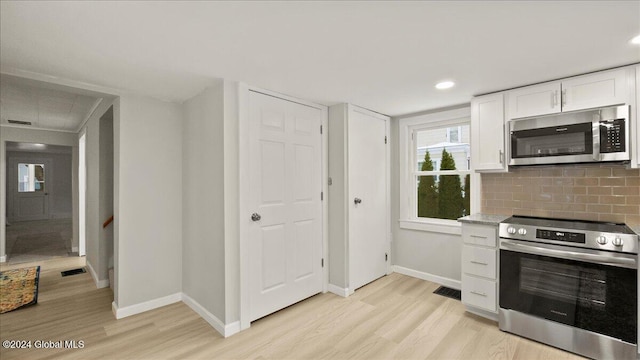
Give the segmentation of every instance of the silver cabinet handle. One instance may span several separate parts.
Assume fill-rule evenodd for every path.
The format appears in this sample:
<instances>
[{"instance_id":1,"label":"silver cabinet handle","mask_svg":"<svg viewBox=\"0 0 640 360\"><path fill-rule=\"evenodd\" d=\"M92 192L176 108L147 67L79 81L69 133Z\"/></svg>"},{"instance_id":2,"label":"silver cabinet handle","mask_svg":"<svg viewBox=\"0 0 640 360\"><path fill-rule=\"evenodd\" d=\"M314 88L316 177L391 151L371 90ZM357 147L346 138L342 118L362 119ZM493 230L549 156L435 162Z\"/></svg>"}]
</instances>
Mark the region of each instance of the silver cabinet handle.
<instances>
[{"instance_id":1,"label":"silver cabinet handle","mask_svg":"<svg viewBox=\"0 0 640 360\"><path fill-rule=\"evenodd\" d=\"M253 213L251 216L251 220L255 222L255 221L259 221L261 219L261 215L257 213Z\"/></svg>"},{"instance_id":2,"label":"silver cabinet handle","mask_svg":"<svg viewBox=\"0 0 640 360\"><path fill-rule=\"evenodd\" d=\"M354 204L357 204L355 205L362 203L362 199L361 199L357 197L355 198L354 199Z\"/></svg>"},{"instance_id":3,"label":"silver cabinet handle","mask_svg":"<svg viewBox=\"0 0 640 360\"><path fill-rule=\"evenodd\" d=\"M488 265L488 263L475 261L473 260L471 260L470 263L482 265Z\"/></svg>"},{"instance_id":4,"label":"silver cabinet handle","mask_svg":"<svg viewBox=\"0 0 640 360\"><path fill-rule=\"evenodd\" d=\"M555 107L557 104L557 99L558 91L556 90L552 93L551 94L551 108Z\"/></svg>"},{"instance_id":5,"label":"silver cabinet handle","mask_svg":"<svg viewBox=\"0 0 640 360\"><path fill-rule=\"evenodd\" d=\"M499 155L500 163L503 164L504 162L504 155L503 150L499 150Z\"/></svg>"},{"instance_id":6,"label":"silver cabinet handle","mask_svg":"<svg viewBox=\"0 0 640 360\"><path fill-rule=\"evenodd\" d=\"M487 294L485 293L478 292L474 291L470 291L470 293L476 295L480 296L487 297Z\"/></svg>"},{"instance_id":7,"label":"silver cabinet handle","mask_svg":"<svg viewBox=\"0 0 640 360\"><path fill-rule=\"evenodd\" d=\"M561 105L564 107L566 104L567 98L566 100L567 94L567 89L563 89L562 91L561 98Z\"/></svg>"}]
</instances>

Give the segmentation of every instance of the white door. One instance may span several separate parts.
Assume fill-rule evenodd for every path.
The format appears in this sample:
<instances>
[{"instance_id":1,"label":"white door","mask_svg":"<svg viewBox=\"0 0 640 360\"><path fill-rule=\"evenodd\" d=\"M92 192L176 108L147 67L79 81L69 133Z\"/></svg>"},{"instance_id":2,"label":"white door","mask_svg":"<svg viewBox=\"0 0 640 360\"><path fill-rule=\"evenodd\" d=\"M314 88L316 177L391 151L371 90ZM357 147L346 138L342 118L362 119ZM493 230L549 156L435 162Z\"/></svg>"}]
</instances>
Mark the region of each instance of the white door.
<instances>
[{"instance_id":1,"label":"white door","mask_svg":"<svg viewBox=\"0 0 640 360\"><path fill-rule=\"evenodd\" d=\"M318 109L251 91L249 97L249 127L250 179L251 187L249 197L250 207L255 214L245 214L254 220L249 232L250 321L260 318L322 291L322 212L321 193L322 160L320 128L323 112Z\"/></svg>"},{"instance_id":2,"label":"white door","mask_svg":"<svg viewBox=\"0 0 640 360\"><path fill-rule=\"evenodd\" d=\"M354 290L385 275L387 268L388 253L387 226L387 155L385 140L387 133L387 120L354 109L349 113L348 126L348 155L349 205L349 288Z\"/></svg>"},{"instance_id":3,"label":"white door","mask_svg":"<svg viewBox=\"0 0 640 360\"><path fill-rule=\"evenodd\" d=\"M11 214L10 219L16 221L49 219L49 195L51 183L51 161L43 159L11 159L8 183L10 191L12 195Z\"/></svg>"}]
</instances>

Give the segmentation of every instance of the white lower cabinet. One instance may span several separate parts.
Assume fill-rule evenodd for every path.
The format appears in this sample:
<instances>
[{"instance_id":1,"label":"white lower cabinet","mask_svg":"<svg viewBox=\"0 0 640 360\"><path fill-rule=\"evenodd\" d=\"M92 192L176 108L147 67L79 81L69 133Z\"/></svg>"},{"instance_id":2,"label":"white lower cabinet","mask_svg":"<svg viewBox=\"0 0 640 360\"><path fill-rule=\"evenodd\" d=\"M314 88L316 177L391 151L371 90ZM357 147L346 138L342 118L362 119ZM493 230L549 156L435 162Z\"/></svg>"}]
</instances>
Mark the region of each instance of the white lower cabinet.
<instances>
[{"instance_id":1,"label":"white lower cabinet","mask_svg":"<svg viewBox=\"0 0 640 360\"><path fill-rule=\"evenodd\" d=\"M470 312L495 320L497 319L498 305L498 246L497 225L485 225L462 223L462 230L463 245L462 250L462 301Z\"/></svg>"},{"instance_id":2,"label":"white lower cabinet","mask_svg":"<svg viewBox=\"0 0 640 360\"><path fill-rule=\"evenodd\" d=\"M492 312L497 312L497 282L464 274L463 273L462 278L463 285L462 288L462 301L466 305Z\"/></svg>"}]
</instances>

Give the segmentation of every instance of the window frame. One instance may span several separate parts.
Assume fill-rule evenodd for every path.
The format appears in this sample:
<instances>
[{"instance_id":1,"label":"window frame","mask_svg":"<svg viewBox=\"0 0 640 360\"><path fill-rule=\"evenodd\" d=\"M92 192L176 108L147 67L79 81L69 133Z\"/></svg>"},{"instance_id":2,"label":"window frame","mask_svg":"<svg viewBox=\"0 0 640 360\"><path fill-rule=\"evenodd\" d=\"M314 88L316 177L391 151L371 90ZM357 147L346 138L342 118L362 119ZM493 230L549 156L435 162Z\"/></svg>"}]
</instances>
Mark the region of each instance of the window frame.
<instances>
[{"instance_id":1,"label":"window frame","mask_svg":"<svg viewBox=\"0 0 640 360\"><path fill-rule=\"evenodd\" d=\"M470 170L433 171L416 171L415 167L417 163L416 154L415 132L425 130L466 125L471 126L471 107L467 106L462 108L406 117L399 119L399 143L400 165L400 178L399 185L400 195L399 228L451 234L461 234L461 224L456 220L432 218L417 218L417 193L415 189L416 176L427 175L461 175L462 173L471 175L471 189L470 210L471 214L478 213L480 205L480 175L475 172L472 161Z\"/></svg>"}]
</instances>

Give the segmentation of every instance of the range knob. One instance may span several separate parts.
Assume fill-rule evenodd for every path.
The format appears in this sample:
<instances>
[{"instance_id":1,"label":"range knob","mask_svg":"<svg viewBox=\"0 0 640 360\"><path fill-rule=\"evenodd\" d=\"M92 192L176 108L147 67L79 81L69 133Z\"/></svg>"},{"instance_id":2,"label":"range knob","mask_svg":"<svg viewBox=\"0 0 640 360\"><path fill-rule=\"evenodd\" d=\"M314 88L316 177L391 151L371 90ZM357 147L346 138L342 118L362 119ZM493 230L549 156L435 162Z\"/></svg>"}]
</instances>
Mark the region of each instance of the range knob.
<instances>
[{"instance_id":1,"label":"range knob","mask_svg":"<svg viewBox=\"0 0 640 360\"><path fill-rule=\"evenodd\" d=\"M513 227L509 227L508 226L507 231L510 234L514 234L516 233L516 229Z\"/></svg>"},{"instance_id":2,"label":"range knob","mask_svg":"<svg viewBox=\"0 0 640 360\"><path fill-rule=\"evenodd\" d=\"M525 230L527 229L522 228L518 229L518 234L521 235L526 235L527 231Z\"/></svg>"},{"instance_id":3,"label":"range knob","mask_svg":"<svg viewBox=\"0 0 640 360\"><path fill-rule=\"evenodd\" d=\"M597 239L597 243L601 245L603 245L607 244L608 241L606 237L604 236L599 236Z\"/></svg>"},{"instance_id":4,"label":"range knob","mask_svg":"<svg viewBox=\"0 0 640 360\"><path fill-rule=\"evenodd\" d=\"M612 240L612 244L615 246L622 246L624 242L622 238L618 237L617 237Z\"/></svg>"}]
</instances>

